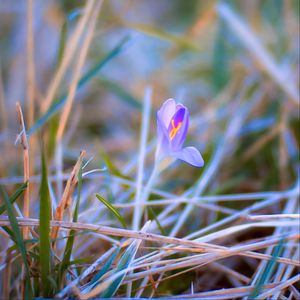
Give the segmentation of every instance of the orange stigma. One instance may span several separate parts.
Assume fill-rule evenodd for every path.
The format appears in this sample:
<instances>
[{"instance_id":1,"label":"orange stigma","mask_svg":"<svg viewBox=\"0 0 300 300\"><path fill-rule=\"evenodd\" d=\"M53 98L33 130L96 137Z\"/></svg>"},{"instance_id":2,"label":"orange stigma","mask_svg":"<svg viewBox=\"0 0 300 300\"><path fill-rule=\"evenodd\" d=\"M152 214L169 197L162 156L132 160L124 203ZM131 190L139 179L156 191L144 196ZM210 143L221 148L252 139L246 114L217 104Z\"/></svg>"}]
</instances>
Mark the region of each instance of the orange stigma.
<instances>
[{"instance_id":1,"label":"orange stigma","mask_svg":"<svg viewBox=\"0 0 300 300\"><path fill-rule=\"evenodd\" d=\"M175 126L174 119L172 119L171 122L172 128L169 134L169 136L170 140L174 140L173 139L176 135L180 128L181 128L182 122L179 122L176 128Z\"/></svg>"}]
</instances>

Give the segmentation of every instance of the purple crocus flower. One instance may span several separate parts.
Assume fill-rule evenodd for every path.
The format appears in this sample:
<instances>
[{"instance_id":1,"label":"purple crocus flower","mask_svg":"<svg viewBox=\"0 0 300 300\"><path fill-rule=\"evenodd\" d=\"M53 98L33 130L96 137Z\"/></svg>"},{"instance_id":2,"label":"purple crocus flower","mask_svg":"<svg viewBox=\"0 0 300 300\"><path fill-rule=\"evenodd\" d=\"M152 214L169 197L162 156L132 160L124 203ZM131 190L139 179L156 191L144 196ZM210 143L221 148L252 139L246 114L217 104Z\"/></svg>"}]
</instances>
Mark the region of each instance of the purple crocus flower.
<instances>
[{"instance_id":1,"label":"purple crocus flower","mask_svg":"<svg viewBox=\"0 0 300 300\"><path fill-rule=\"evenodd\" d=\"M171 156L178 159L182 160L192 165L197 167L201 167L204 165L204 161L199 151L194 147L188 147L182 148L186 137L189 125L189 112L187 108L181 104L176 104L175 99L167 99L163 104L157 113L157 125L158 143L157 154L160 156Z\"/></svg>"}]
</instances>

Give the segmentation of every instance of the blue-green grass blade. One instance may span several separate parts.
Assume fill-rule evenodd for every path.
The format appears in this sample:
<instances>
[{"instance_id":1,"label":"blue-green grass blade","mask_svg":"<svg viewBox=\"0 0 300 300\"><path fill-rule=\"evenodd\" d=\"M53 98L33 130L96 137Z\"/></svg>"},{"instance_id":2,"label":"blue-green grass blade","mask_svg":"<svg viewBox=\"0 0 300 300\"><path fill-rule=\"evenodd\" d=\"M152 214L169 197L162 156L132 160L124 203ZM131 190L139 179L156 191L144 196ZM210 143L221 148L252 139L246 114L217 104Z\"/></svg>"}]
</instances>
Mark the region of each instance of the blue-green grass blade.
<instances>
[{"instance_id":1,"label":"blue-green grass blade","mask_svg":"<svg viewBox=\"0 0 300 300\"><path fill-rule=\"evenodd\" d=\"M286 239L282 239L275 247L273 252L272 257L268 262L265 267L253 290L249 296L248 299L260 299L259 295L263 288L266 283L268 283L271 277L275 267L277 260L277 259L280 255L283 249L283 244L285 240Z\"/></svg>"},{"instance_id":2,"label":"blue-green grass blade","mask_svg":"<svg viewBox=\"0 0 300 300\"><path fill-rule=\"evenodd\" d=\"M125 229L126 227L126 223L124 219L120 214L118 210L108 201L98 194L96 194L97 199L101 201L110 211L120 222Z\"/></svg>"},{"instance_id":3,"label":"blue-green grass blade","mask_svg":"<svg viewBox=\"0 0 300 300\"><path fill-rule=\"evenodd\" d=\"M135 256L139 245L139 241L133 241L124 253L120 259L114 273L120 272L121 271L129 267ZM126 275L125 273L121 275L110 284L110 285L101 295L102 298L109 298L114 296Z\"/></svg>"},{"instance_id":4,"label":"blue-green grass blade","mask_svg":"<svg viewBox=\"0 0 300 300\"><path fill-rule=\"evenodd\" d=\"M83 292L84 294L87 293L94 288L99 284L101 279L103 275L107 273L111 267L112 264L115 259L119 253L120 252L120 248L119 247L115 249L115 250L103 266L99 271L92 279L89 283L89 285L85 288Z\"/></svg>"},{"instance_id":5,"label":"blue-green grass blade","mask_svg":"<svg viewBox=\"0 0 300 300\"><path fill-rule=\"evenodd\" d=\"M122 87L118 84L113 81L107 79L103 77L100 78L100 83L106 88L112 92L119 97L120 100L128 105L133 108L139 110L141 110L142 106L141 101L129 93Z\"/></svg>"},{"instance_id":6,"label":"blue-green grass blade","mask_svg":"<svg viewBox=\"0 0 300 300\"><path fill-rule=\"evenodd\" d=\"M97 64L86 73L79 81L77 90L82 87L98 74L98 73L102 68L105 65L111 60L121 53L124 48L125 44L127 44L129 37L125 37L125 38L121 40L117 46L110 52ZM63 107L65 103L67 98L67 94L65 93L58 99L54 102L43 116L38 119L32 127L28 129L27 133L28 137L37 131L47 123L49 119L53 116Z\"/></svg>"},{"instance_id":7,"label":"blue-green grass blade","mask_svg":"<svg viewBox=\"0 0 300 300\"><path fill-rule=\"evenodd\" d=\"M51 210L50 193L49 195L48 179L46 161L44 154L44 150L42 148L42 156L41 161L42 171L40 187L40 210L39 214L40 224L40 256L41 278L41 283L42 293L44 297L49 297L51 292L50 287L51 284L49 280L50 276L50 260L51 256L50 254L51 250L50 239L50 228Z\"/></svg>"}]
</instances>

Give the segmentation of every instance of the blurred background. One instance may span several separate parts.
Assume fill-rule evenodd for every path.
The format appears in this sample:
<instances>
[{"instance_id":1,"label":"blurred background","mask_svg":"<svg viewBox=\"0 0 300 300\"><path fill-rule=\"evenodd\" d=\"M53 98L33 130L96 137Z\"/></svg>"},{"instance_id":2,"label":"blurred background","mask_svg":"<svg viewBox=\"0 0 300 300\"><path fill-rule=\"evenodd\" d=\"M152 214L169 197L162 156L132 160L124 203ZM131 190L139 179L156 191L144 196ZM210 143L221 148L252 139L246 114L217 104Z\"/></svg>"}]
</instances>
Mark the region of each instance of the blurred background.
<instances>
[{"instance_id":1,"label":"blurred background","mask_svg":"<svg viewBox=\"0 0 300 300\"><path fill-rule=\"evenodd\" d=\"M230 105L247 80L252 88L261 90L262 98L253 118L244 129L247 139L240 138L247 147L282 122L287 122L291 129L292 139L299 141L297 130L299 123L297 102L299 103L298 85L299 81L299 0L210 1L188 0L164 1L104 1L98 19L92 42L81 74L93 67L121 41L128 38L121 52L103 66L96 76L77 92L69 128L74 133L69 135L68 149L93 148L94 139L100 140L106 150L117 155L116 159L125 162L137 149L143 93L146 85L153 88L153 111L158 108L165 99L172 97L188 106L195 119L208 109L217 114L216 123L209 126L205 120L193 131L193 138L196 145L209 156L210 151L223 133L222 128L230 110ZM28 30L26 1L13 2L2 0L0 4L1 114L1 145L14 140L19 128L15 110L15 102L21 101L25 115L29 116L28 87L28 58ZM62 30L66 39L72 34L86 1L33 1L32 21L33 31L34 109L34 121L42 115L41 105L59 62ZM271 162L279 168L263 178L278 177L274 183L280 182L279 163L284 164L284 176L289 176L287 169L289 165L287 161L279 161L278 147L269 148L269 153L260 152L255 161ZM1 161L2 175L18 167L15 150L3 153L7 157ZM67 90L74 70L73 66L68 69L55 94L56 99ZM277 146L279 132L271 134L270 142ZM155 118L151 122L151 136L155 135ZM242 32L244 25L236 25L236 19L246 24L246 33ZM225 98L221 104L217 101L221 97Z\"/></svg>"}]
</instances>

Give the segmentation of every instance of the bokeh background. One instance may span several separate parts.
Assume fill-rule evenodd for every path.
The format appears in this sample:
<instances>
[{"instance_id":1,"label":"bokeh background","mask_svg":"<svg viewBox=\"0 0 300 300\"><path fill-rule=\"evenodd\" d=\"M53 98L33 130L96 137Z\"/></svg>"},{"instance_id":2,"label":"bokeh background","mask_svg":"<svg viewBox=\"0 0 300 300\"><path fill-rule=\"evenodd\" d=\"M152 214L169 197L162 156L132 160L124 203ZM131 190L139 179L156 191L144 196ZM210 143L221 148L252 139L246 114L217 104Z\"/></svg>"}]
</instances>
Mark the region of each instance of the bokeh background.
<instances>
[{"instance_id":1,"label":"bokeh background","mask_svg":"<svg viewBox=\"0 0 300 300\"><path fill-rule=\"evenodd\" d=\"M230 94L226 95L223 105L230 105L246 79L250 76L254 76L264 93L262 103L261 115L257 115L252 124L257 127L257 133L247 137L247 143L253 142L261 134L272 128L280 117L280 113L287 110L289 124L296 128L298 115L289 94L284 93L278 83L266 71L264 58L251 49L251 43L246 36L240 36L235 32L233 20L228 20L215 10L219 1L163 1L158 2L153 1L105 1L98 18L93 40L82 73L94 65L125 37L129 37L129 41L119 55L106 64L95 78L77 93L76 98L77 102L71 117L76 123L76 135L69 141L75 148L92 147L92 138L99 138L108 150L119 153L118 158L126 160L137 148L140 110L145 86L151 86L153 90L153 111L165 100L171 97L186 104L195 116L215 105L216 99L231 88ZM297 97L297 84L299 80L299 1L254 0L252 1L227 1L236 16L243 19L258 41L268 52L283 79L283 85L292 85ZM26 14L26 1L1 1L0 7L1 19L0 43L1 47L1 126L8 131L10 141L14 139L18 129L15 111L15 103L19 101L24 104L24 111L29 110L26 104L26 43L27 39ZM72 33L84 1L34 1L33 12L35 83L36 98L35 117L39 116L39 103L42 102L57 65L62 26L68 21L68 35ZM201 150L208 149L205 144L207 135L212 146L223 132L217 128L222 122L220 116L220 123L208 127L203 124L196 129L194 136L196 143ZM67 90L72 72L72 68L67 73L55 97ZM155 120L151 124L151 134L155 135ZM278 153L273 153L274 165Z\"/></svg>"}]
</instances>

